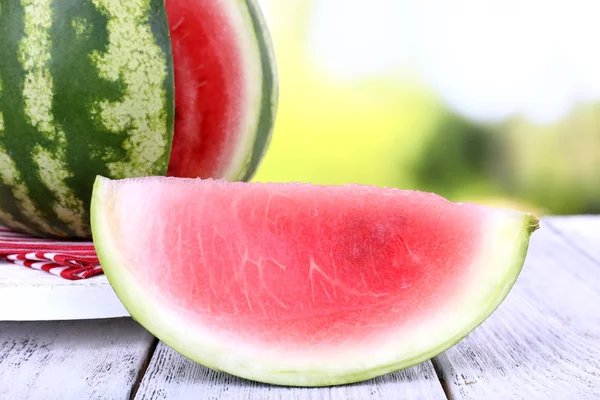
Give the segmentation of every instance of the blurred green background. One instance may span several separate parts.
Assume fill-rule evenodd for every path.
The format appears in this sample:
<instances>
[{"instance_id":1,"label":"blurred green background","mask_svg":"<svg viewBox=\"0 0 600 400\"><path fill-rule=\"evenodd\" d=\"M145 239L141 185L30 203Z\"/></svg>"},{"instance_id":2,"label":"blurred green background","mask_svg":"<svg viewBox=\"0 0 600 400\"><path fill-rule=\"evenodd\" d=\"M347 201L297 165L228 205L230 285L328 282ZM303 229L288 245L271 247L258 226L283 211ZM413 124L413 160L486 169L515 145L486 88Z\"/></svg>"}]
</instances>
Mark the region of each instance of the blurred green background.
<instances>
[{"instance_id":1,"label":"blurred green background","mask_svg":"<svg viewBox=\"0 0 600 400\"><path fill-rule=\"evenodd\" d=\"M280 76L280 107L271 146L254 179L258 181L296 181L329 184L357 183L431 191L456 201L472 201L495 206L530 210L543 214L600 213L600 58L594 48L600 29L594 19L600 8L592 1L523 2L490 0L260 0L274 41Z\"/></svg>"}]
</instances>

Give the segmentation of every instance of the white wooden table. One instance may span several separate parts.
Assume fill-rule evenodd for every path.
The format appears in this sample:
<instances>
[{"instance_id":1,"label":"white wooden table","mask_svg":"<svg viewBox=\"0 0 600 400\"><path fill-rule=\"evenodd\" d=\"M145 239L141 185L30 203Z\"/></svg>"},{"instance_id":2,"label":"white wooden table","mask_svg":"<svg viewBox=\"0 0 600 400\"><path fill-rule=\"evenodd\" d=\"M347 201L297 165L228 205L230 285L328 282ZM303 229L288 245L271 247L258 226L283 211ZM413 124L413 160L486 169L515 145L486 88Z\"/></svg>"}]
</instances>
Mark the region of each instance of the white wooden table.
<instances>
[{"instance_id":1,"label":"white wooden table","mask_svg":"<svg viewBox=\"0 0 600 400\"><path fill-rule=\"evenodd\" d=\"M209 370L184 358L160 343L135 322L128 318L47 322L0 322L0 399L215 399L312 399L366 400L371 399L528 399L573 400L600 399L600 217L544 218L541 230L534 234L526 264L517 284L505 302L486 322L459 344L432 360L412 368L358 384L328 388L286 388L259 384Z\"/></svg>"}]
</instances>

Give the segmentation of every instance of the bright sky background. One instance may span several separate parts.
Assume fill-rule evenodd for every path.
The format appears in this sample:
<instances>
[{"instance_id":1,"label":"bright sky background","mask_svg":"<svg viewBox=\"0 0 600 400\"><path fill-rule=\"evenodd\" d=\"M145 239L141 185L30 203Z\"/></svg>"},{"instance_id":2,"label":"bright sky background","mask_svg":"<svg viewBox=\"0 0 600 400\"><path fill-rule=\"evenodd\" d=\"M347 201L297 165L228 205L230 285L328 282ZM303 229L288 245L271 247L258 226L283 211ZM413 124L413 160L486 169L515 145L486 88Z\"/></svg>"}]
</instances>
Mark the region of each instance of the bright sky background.
<instances>
[{"instance_id":1,"label":"bright sky background","mask_svg":"<svg viewBox=\"0 0 600 400\"><path fill-rule=\"evenodd\" d=\"M337 75L350 78L370 76L406 65L416 66L450 106L475 119L498 120L519 112L538 122L552 122L570 111L575 102L600 98L600 1L596 0L319 0L311 32L310 49L322 65Z\"/></svg>"}]
</instances>

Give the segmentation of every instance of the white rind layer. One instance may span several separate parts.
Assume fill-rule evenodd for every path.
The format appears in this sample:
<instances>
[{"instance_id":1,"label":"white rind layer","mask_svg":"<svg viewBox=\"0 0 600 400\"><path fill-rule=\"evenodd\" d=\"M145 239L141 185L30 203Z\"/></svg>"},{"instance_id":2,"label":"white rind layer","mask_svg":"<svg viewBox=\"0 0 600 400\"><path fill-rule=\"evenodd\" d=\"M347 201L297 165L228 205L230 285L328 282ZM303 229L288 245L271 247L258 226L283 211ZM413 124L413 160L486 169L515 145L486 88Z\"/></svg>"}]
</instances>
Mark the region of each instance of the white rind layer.
<instances>
[{"instance_id":1,"label":"white rind layer","mask_svg":"<svg viewBox=\"0 0 600 400\"><path fill-rule=\"evenodd\" d=\"M261 48L259 41L265 42L265 46L269 53L270 68L273 74L276 74L275 56L267 32L267 28L263 25L261 30L254 25L252 13L259 12L255 0L238 0L221 2L227 17L227 23L235 32L235 36L238 40L237 44L239 48L244 75L242 79L245 86L242 92L244 96L241 109L242 113L239 119L237 130L241 134L236 138L238 142L229 158L231 161L225 170L221 172L221 176L228 180L239 180L246 174L247 165L256 137L259 133L259 126L263 103L263 96L268 95L264 91L263 84L265 86L263 69L268 67L262 64ZM255 17L259 23L263 23L261 15ZM275 105L271 104L272 112L274 118ZM273 100L277 93L269 93ZM273 82L273 91L277 90L275 82Z\"/></svg>"},{"instance_id":2,"label":"white rind layer","mask_svg":"<svg viewBox=\"0 0 600 400\"><path fill-rule=\"evenodd\" d=\"M123 256L119 254L115 236L111 233L116 226L109 226L115 183L99 177L95 185L91 210L93 236L104 271L116 293L132 316L158 338L178 352L208 367L253 380L282 385L299 386L323 386L360 381L418 364L435 356L457 343L486 319L502 302L514 284L522 268L531 234L537 227L537 219L531 214L489 209L479 254L468 268L464 285L436 309L423 316L420 323L411 324L408 331L406 327L372 336L372 340L353 343L312 354L309 349L284 349L268 345L254 345L242 335L234 338L190 320L186 320L186 313L159 301L130 274L128 265L122 265Z\"/></svg>"}]
</instances>

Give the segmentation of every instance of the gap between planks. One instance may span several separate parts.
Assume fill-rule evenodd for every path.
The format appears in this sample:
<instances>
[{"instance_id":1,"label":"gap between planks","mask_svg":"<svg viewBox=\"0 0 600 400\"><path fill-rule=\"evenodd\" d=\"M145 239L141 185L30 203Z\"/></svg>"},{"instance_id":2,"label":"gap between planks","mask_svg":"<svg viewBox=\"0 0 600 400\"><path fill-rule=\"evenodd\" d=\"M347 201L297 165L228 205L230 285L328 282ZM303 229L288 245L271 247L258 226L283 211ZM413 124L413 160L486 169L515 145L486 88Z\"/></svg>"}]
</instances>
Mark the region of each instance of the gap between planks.
<instances>
[{"instance_id":1,"label":"gap between planks","mask_svg":"<svg viewBox=\"0 0 600 400\"><path fill-rule=\"evenodd\" d=\"M116 399L127 400L154 337L139 325L129 318L121 319L36 322L0 322L0 399L18 400L23 399L65 400L70 399Z\"/></svg>"},{"instance_id":2,"label":"gap between planks","mask_svg":"<svg viewBox=\"0 0 600 400\"><path fill-rule=\"evenodd\" d=\"M146 354L135 381L134 380L129 398L129 400L134 400L140 387L140 386L156 350L159 343L159 341L155 336L150 345Z\"/></svg>"},{"instance_id":3,"label":"gap between planks","mask_svg":"<svg viewBox=\"0 0 600 400\"><path fill-rule=\"evenodd\" d=\"M427 361L416 366L365 381L346 385L310 388L269 385L240 378L232 375L207 368L184 357L160 342L135 398L137 400L171 400L204 399L235 400L239 399L258 400L361 400L373 399L384 400L447 400L431 361Z\"/></svg>"},{"instance_id":4,"label":"gap between planks","mask_svg":"<svg viewBox=\"0 0 600 400\"><path fill-rule=\"evenodd\" d=\"M437 361L437 357L435 357L430 360L437 376L439 382L447 399L448 400L452 400L450 384L446 381L443 369L439 362Z\"/></svg>"}]
</instances>

